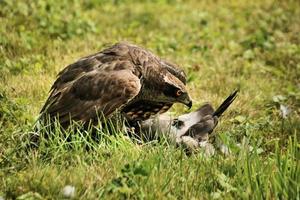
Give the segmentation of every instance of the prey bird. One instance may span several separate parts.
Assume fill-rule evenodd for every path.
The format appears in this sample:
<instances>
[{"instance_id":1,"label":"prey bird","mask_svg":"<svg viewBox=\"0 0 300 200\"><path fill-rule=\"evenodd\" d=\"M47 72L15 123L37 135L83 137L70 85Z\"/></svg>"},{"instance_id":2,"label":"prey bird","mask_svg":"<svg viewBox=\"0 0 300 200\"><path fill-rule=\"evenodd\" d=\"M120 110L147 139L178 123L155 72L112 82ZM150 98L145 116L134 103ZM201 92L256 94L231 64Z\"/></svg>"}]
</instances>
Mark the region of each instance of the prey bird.
<instances>
[{"instance_id":1,"label":"prey bird","mask_svg":"<svg viewBox=\"0 0 300 200\"><path fill-rule=\"evenodd\" d=\"M192 151L202 147L205 149L210 151L214 149L212 145L209 142L209 137L212 136L211 134L217 125L219 120L222 115L237 97L238 90L236 90L230 94L216 110L215 110L211 104L207 103L202 106L196 110L192 112L181 115L175 118L171 116L164 114L160 115L156 118L152 118L142 122L141 125L142 131L148 135L148 137L155 137L160 136L154 134L166 134L167 138L171 139L180 145L182 144ZM209 154L212 152L206 152Z\"/></svg>"},{"instance_id":2,"label":"prey bird","mask_svg":"<svg viewBox=\"0 0 300 200\"><path fill-rule=\"evenodd\" d=\"M72 120L88 124L96 125L102 117L109 118L116 113L121 113L129 123L134 123L146 120L154 115L163 113L169 110L174 103L182 103L190 108L193 105L186 89L186 74L178 66L158 57L148 50L126 42L122 42L114 45L97 53L80 59L74 63L68 66L60 72L50 91L50 95L41 111L41 116L46 116L52 119L57 118L62 127L67 128Z\"/></svg>"}]
</instances>

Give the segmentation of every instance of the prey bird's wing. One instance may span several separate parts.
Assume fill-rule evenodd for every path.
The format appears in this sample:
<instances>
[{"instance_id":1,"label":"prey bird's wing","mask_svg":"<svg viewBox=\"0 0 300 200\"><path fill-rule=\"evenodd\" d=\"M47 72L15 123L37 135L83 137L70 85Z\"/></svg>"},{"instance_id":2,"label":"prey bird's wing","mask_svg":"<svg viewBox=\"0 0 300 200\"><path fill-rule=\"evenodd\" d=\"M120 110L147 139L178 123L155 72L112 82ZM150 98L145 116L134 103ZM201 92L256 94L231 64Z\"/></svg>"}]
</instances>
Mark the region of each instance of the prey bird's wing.
<instances>
[{"instance_id":1,"label":"prey bird's wing","mask_svg":"<svg viewBox=\"0 0 300 200\"><path fill-rule=\"evenodd\" d=\"M108 117L117 109L125 105L138 94L141 88L140 78L134 73L134 64L126 60L113 60L110 62L102 63L92 58L88 59L80 60L73 67L72 65L64 70L52 87L52 91L41 112L43 114L51 115L49 118L58 117L60 123L63 127L67 127L71 120L86 122L93 120L97 120L98 115Z\"/></svg>"},{"instance_id":2,"label":"prey bird's wing","mask_svg":"<svg viewBox=\"0 0 300 200\"><path fill-rule=\"evenodd\" d=\"M223 102L216 110L213 114L213 116L220 117L223 113L231 104L236 98L237 96L237 94L239 90L236 90L230 94Z\"/></svg>"}]
</instances>

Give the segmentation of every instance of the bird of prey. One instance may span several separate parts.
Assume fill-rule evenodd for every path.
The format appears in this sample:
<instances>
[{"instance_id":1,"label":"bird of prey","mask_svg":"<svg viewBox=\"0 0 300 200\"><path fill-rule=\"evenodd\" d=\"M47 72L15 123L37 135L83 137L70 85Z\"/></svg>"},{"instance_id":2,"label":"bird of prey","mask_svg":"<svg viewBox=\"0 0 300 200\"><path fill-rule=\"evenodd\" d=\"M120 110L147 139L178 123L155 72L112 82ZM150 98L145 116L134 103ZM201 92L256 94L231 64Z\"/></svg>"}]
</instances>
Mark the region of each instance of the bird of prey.
<instances>
[{"instance_id":1,"label":"bird of prey","mask_svg":"<svg viewBox=\"0 0 300 200\"><path fill-rule=\"evenodd\" d=\"M182 103L189 107L193 105L186 89L186 76L182 69L177 66L158 57L148 50L126 42L122 42L114 45L97 53L80 59L74 63L68 66L59 73L57 79L52 86L50 91L50 95L41 111L41 116L47 116L51 119L57 118L61 126L65 128L69 126L71 120L87 123L98 124L99 117L103 116L108 119L117 112L122 114L128 122L134 122L142 121L148 119L153 115L164 113L175 103Z\"/></svg>"}]
</instances>

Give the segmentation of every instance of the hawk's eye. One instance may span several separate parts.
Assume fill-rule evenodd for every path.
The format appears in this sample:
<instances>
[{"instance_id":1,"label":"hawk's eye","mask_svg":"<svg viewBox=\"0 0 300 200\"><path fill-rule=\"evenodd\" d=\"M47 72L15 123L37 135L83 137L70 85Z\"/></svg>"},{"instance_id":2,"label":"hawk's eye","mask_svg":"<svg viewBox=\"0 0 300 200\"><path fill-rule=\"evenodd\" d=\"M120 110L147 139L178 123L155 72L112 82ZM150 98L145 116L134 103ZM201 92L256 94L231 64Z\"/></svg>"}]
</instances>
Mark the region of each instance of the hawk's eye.
<instances>
[{"instance_id":1,"label":"hawk's eye","mask_svg":"<svg viewBox=\"0 0 300 200\"><path fill-rule=\"evenodd\" d=\"M177 90L176 93L176 94L177 97L181 96L183 92L181 90Z\"/></svg>"},{"instance_id":2,"label":"hawk's eye","mask_svg":"<svg viewBox=\"0 0 300 200\"><path fill-rule=\"evenodd\" d=\"M163 92L166 96L174 98L181 96L183 93L183 91L179 89L179 88L175 86L170 84L166 84L163 90Z\"/></svg>"}]
</instances>

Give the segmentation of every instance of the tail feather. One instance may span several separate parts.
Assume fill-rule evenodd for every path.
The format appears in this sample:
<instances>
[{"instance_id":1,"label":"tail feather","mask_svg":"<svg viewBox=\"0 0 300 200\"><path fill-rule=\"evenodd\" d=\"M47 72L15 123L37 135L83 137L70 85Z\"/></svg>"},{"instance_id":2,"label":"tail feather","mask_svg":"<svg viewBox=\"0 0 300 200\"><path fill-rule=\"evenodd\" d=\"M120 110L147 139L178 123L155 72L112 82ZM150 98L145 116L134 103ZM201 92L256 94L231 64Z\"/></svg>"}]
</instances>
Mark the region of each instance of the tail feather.
<instances>
[{"instance_id":1,"label":"tail feather","mask_svg":"<svg viewBox=\"0 0 300 200\"><path fill-rule=\"evenodd\" d=\"M219 106L213 114L213 116L215 116L220 117L223 113L231 104L236 98L237 97L237 93L240 91L238 89L236 90L228 96L224 102Z\"/></svg>"}]
</instances>

